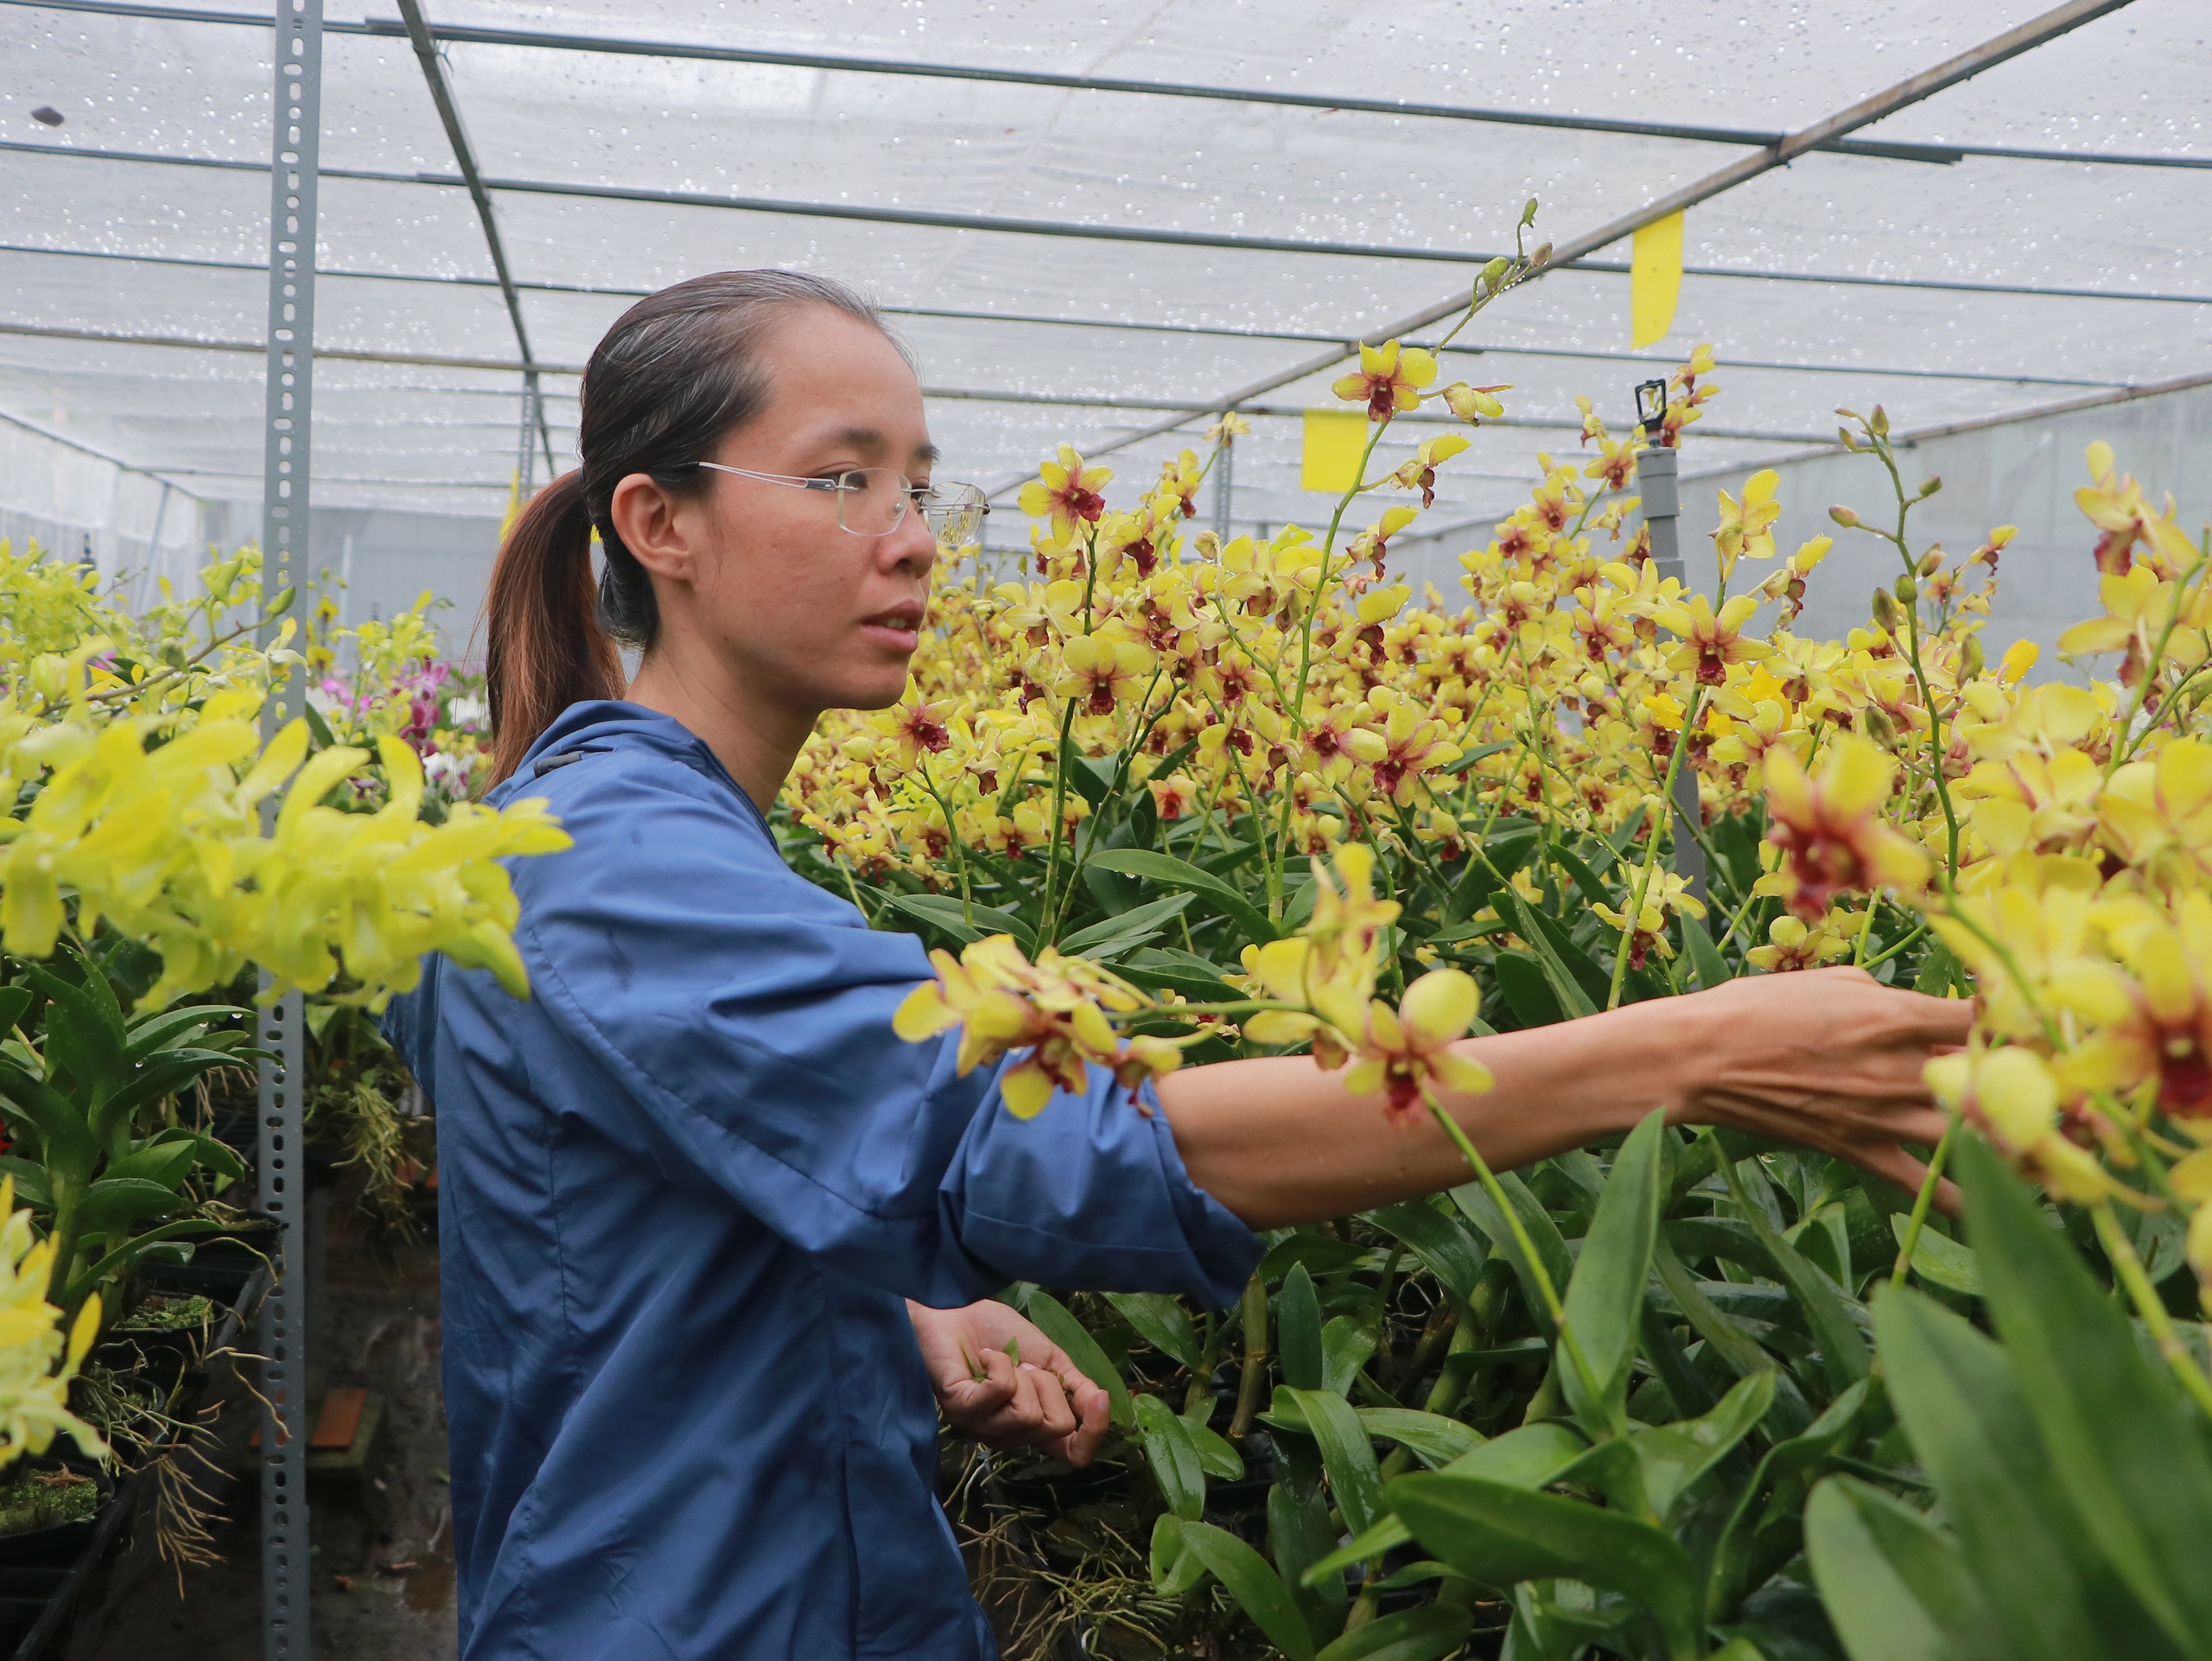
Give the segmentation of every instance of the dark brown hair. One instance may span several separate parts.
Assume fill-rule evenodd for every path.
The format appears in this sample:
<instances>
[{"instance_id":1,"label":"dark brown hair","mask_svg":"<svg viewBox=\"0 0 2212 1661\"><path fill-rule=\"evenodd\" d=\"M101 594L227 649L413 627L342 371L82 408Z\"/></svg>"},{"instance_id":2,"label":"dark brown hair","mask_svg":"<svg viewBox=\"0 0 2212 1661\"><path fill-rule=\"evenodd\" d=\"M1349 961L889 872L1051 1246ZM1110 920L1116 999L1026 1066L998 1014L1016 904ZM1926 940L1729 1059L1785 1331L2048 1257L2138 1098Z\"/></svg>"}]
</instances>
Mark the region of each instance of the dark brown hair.
<instances>
[{"instance_id":1,"label":"dark brown hair","mask_svg":"<svg viewBox=\"0 0 2212 1661\"><path fill-rule=\"evenodd\" d=\"M612 493L624 476L643 472L674 493L701 488L700 466L730 430L759 412L769 389L759 349L777 319L797 306L827 305L891 334L874 305L836 280L799 271L754 270L703 275L663 290L636 303L618 320L592 353L582 378L579 468L560 476L531 500L506 535L494 565L484 614L488 707L494 748L493 784L507 778L541 734L572 703L621 697L625 689L619 645L650 649L658 634L658 611L648 575L617 536L609 519ZM594 597L590 551L594 531L604 558Z\"/></svg>"}]
</instances>

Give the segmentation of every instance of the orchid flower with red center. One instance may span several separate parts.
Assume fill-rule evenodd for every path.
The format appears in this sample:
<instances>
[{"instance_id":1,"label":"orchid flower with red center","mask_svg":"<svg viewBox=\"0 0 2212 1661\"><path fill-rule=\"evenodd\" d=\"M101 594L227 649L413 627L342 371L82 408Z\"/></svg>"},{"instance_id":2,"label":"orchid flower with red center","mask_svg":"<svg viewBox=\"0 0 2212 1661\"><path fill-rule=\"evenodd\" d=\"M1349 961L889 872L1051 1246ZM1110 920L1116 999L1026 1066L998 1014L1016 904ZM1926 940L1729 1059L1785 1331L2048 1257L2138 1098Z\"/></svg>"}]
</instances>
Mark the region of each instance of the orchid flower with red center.
<instances>
[{"instance_id":1,"label":"orchid flower with red center","mask_svg":"<svg viewBox=\"0 0 2212 1661\"><path fill-rule=\"evenodd\" d=\"M1395 1011L1378 999L1370 1003L1366 1022L1355 1044L1356 1060L1344 1075L1344 1088L1353 1095L1383 1094L1390 1118L1403 1123L1433 1099L1438 1088L1477 1094L1491 1089L1495 1079L1484 1066L1452 1047L1466 1034L1478 1010L1478 993L1472 978L1459 970L1440 968L1414 980Z\"/></svg>"},{"instance_id":2,"label":"orchid flower with red center","mask_svg":"<svg viewBox=\"0 0 2212 1661\"><path fill-rule=\"evenodd\" d=\"M1666 666L1677 672L1694 669L1699 684L1714 688L1725 684L1728 667L1736 664L1758 661L1775 654L1772 645L1746 638L1742 632L1758 610L1759 601L1755 595L1740 595L1726 601L1716 614L1707 597L1694 595L1687 607L1679 604L1654 609L1654 620L1684 639L1668 653Z\"/></svg>"},{"instance_id":3,"label":"orchid flower with red center","mask_svg":"<svg viewBox=\"0 0 2212 1661\"><path fill-rule=\"evenodd\" d=\"M1360 369L1337 379L1331 389L1339 398L1366 404L1370 421L1381 422L1420 407L1421 391L1434 380L1438 370L1433 356L1421 347L1404 347L1394 339L1379 347L1362 345Z\"/></svg>"},{"instance_id":4,"label":"orchid flower with red center","mask_svg":"<svg viewBox=\"0 0 2212 1661\"><path fill-rule=\"evenodd\" d=\"M1109 468L1086 466L1081 455L1069 444L1058 446L1058 461L1042 463L1039 479L1023 486L1018 500L1022 512L1033 519L1050 519L1053 538L1065 543L1078 535L1078 524L1096 524L1106 511L1103 490L1114 475Z\"/></svg>"},{"instance_id":5,"label":"orchid flower with red center","mask_svg":"<svg viewBox=\"0 0 2212 1661\"><path fill-rule=\"evenodd\" d=\"M1782 851L1781 869L1758 881L1758 892L1786 895L1790 911L1809 924L1826 918L1832 899L1840 893L1890 888L1916 894L1928 881L1929 862L1923 851L1883 821L1895 771L1889 759L1869 742L1847 732L1829 740L1818 776L1809 776L1789 748L1777 744L1765 753L1770 818L1769 839Z\"/></svg>"}]
</instances>

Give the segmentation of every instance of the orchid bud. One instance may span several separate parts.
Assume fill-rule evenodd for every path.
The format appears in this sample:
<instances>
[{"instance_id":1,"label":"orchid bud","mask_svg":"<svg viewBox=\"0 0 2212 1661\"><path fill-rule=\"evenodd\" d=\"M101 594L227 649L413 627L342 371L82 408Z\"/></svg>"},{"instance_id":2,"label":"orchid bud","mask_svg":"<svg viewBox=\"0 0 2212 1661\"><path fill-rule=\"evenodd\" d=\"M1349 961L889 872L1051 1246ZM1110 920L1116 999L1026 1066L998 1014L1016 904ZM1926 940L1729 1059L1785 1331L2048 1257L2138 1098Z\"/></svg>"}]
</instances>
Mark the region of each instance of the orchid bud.
<instances>
[{"instance_id":1,"label":"orchid bud","mask_svg":"<svg viewBox=\"0 0 2212 1661\"><path fill-rule=\"evenodd\" d=\"M1872 595L1872 613L1874 621L1886 632L1896 633L1904 620L1895 600L1887 590L1877 589Z\"/></svg>"},{"instance_id":2,"label":"orchid bud","mask_svg":"<svg viewBox=\"0 0 2212 1661\"><path fill-rule=\"evenodd\" d=\"M1916 601L1918 592L1918 583L1910 572L1897 579L1894 588L1895 597L1903 606L1910 607Z\"/></svg>"},{"instance_id":3,"label":"orchid bud","mask_svg":"<svg viewBox=\"0 0 2212 1661\"><path fill-rule=\"evenodd\" d=\"M1887 712L1878 706L1870 705L1861 711L1861 723L1867 737L1885 748L1894 746L1898 737L1897 726Z\"/></svg>"},{"instance_id":4,"label":"orchid bud","mask_svg":"<svg viewBox=\"0 0 2212 1661\"><path fill-rule=\"evenodd\" d=\"M1828 510L1831 519L1839 525L1847 528L1858 527L1861 523L1861 519L1855 510L1846 506L1837 505Z\"/></svg>"},{"instance_id":5,"label":"orchid bud","mask_svg":"<svg viewBox=\"0 0 2212 1661\"><path fill-rule=\"evenodd\" d=\"M1870 431L1877 437L1886 436L1890 430L1890 423L1885 407L1877 404L1868 423Z\"/></svg>"},{"instance_id":6,"label":"orchid bud","mask_svg":"<svg viewBox=\"0 0 2212 1661\"><path fill-rule=\"evenodd\" d=\"M1921 561L1917 568L1917 575L1923 577L1933 576L1941 567L1942 563L1942 550L1940 543L1931 546Z\"/></svg>"},{"instance_id":7,"label":"orchid bud","mask_svg":"<svg viewBox=\"0 0 2212 1661\"><path fill-rule=\"evenodd\" d=\"M1554 249L1554 244L1548 240L1540 245L1529 258L1531 270L1541 268L1548 263Z\"/></svg>"},{"instance_id":8,"label":"orchid bud","mask_svg":"<svg viewBox=\"0 0 2212 1661\"><path fill-rule=\"evenodd\" d=\"M1923 499L1938 493L1942 488L1942 482L1939 475L1931 475L1920 485L1918 493L1919 498Z\"/></svg>"},{"instance_id":9,"label":"orchid bud","mask_svg":"<svg viewBox=\"0 0 2212 1661\"><path fill-rule=\"evenodd\" d=\"M1961 648L1959 666L1959 678L1962 681L1974 679L1980 675L1985 666L1984 654L1978 634L1968 636Z\"/></svg>"}]
</instances>

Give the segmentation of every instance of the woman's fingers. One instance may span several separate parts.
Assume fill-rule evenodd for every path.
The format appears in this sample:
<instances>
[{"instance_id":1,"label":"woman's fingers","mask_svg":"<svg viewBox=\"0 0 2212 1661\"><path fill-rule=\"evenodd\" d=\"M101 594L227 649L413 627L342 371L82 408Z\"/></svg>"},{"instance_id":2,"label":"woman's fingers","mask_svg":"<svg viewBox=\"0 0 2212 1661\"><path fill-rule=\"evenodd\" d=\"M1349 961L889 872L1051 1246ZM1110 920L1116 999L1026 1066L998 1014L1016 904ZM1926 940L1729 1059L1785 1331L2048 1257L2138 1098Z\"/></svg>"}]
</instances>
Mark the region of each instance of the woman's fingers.
<instances>
[{"instance_id":1,"label":"woman's fingers","mask_svg":"<svg viewBox=\"0 0 2212 1661\"><path fill-rule=\"evenodd\" d=\"M1080 1413L1080 1422L1076 1429L1052 1451L1071 1466L1080 1467L1091 1462L1109 1427L1110 1399L1106 1390L1086 1381L1084 1388L1072 1393L1071 1403Z\"/></svg>"},{"instance_id":2,"label":"woman's fingers","mask_svg":"<svg viewBox=\"0 0 2212 1661\"><path fill-rule=\"evenodd\" d=\"M1059 1379L1052 1373L1025 1363L1020 1370L1025 1426L1036 1443L1046 1443L1064 1438L1075 1431L1078 1422Z\"/></svg>"}]
</instances>

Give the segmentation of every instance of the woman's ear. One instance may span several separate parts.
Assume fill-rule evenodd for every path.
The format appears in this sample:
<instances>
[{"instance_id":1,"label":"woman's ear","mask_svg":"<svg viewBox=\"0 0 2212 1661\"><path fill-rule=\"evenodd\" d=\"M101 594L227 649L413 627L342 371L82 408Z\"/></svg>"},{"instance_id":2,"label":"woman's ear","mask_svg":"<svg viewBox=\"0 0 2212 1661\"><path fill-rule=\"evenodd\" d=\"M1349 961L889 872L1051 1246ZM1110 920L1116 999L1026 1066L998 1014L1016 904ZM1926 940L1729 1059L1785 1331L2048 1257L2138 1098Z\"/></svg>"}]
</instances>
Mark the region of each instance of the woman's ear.
<instances>
[{"instance_id":1,"label":"woman's ear","mask_svg":"<svg viewBox=\"0 0 2212 1661\"><path fill-rule=\"evenodd\" d=\"M634 473L625 476L614 488L610 500L609 518L624 546L651 576L681 582L694 578L699 502L675 496L648 474Z\"/></svg>"}]
</instances>

